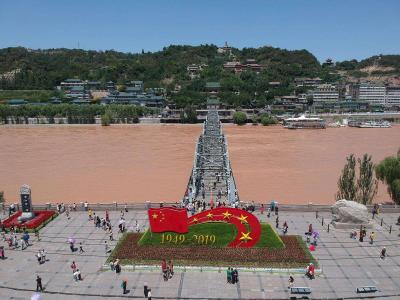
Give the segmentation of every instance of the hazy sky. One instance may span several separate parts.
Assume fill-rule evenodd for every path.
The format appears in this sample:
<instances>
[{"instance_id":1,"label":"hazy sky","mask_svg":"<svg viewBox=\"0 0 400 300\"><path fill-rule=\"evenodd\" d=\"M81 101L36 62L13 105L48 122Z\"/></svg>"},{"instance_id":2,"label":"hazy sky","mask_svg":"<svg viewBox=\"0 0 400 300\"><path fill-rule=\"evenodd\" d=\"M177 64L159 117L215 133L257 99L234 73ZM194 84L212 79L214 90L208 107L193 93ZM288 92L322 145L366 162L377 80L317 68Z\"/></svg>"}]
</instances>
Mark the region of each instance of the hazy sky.
<instances>
[{"instance_id":1,"label":"hazy sky","mask_svg":"<svg viewBox=\"0 0 400 300\"><path fill-rule=\"evenodd\" d=\"M331 56L334 60L360 59L377 54L400 54L400 0L295 0L257 1L215 0L179 1L91 0L46 0L28 1L16 0L10 1L0 0L0 48L12 46L23 46L31 48L79 48L100 50L113 49L126 52L156 51L171 44L183 44L196 45L208 43L222 45L225 41L238 48L268 45L290 49L308 49L321 60Z\"/></svg>"}]
</instances>

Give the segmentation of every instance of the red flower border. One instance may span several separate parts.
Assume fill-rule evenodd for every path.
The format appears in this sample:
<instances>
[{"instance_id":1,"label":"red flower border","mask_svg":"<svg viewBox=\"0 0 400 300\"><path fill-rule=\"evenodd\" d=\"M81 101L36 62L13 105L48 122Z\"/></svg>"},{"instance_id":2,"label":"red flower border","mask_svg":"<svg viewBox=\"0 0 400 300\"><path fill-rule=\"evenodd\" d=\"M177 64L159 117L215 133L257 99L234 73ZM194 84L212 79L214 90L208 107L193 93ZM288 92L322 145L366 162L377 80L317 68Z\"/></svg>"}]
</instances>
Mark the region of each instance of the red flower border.
<instances>
[{"instance_id":1,"label":"red flower border","mask_svg":"<svg viewBox=\"0 0 400 300\"><path fill-rule=\"evenodd\" d=\"M27 222L21 223L18 222L18 218L22 213L23 212L19 211L8 218L2 222L3 226L6 228L11 228L12 226L20 228L33 229L35 229L54 216L57 213L54 211L46 211L40 210L42 211L34 211L35 215L35 217Z\"/></svg>"}]
</instances>

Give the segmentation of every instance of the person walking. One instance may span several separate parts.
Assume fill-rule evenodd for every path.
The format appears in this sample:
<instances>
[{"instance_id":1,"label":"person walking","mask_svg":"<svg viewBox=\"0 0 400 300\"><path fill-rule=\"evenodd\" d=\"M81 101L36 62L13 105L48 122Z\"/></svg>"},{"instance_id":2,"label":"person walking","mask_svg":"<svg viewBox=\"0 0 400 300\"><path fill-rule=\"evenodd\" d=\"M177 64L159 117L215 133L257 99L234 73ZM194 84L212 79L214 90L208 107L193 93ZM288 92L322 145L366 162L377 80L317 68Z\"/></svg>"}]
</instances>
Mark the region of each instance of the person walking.
<instances>
[{"instance_id":1,"label":"person walking","mask_svg":"<svg viewBox=\"0 0 400 300\"><path fill-rule=\"evenodd\" d=\"M106 254L112 251L111 250L110 248L109 250L109 246L106 240L105 242L105 252Z\"/></svg>"},{"instance_id":2,"label":"person walking","mask_svg":"<svg viewBox=\"0 0 400 300\"><path fill-rule=\"evenodd\" d=\"M289 277L288 284L288 288L289 290L292 286L293 288L294 283L294 279L293 276L290 275Z\"/></svg>"},{"instance_id":3,"label":"person walking","mask_svg":"<svg viewBox=\"0 0 400 300\"><path fill-rule=\"evenodd\" d=\"M173 264L171 260L168 261L168 267L167 265L168 270L168 274L170 279L173 277L174 273Z\"/></svg>"},{"instance_id":4,"label":"person walking","mask_svg":"<svg viewBox=\"0 0 400 300\"><path fill-rule=\"evenodd\" d=\"M227 272L227 283L232 283L232 272L230 267L228 267Z\"/></svg>"},{"instance_id":5,"label":"person walking","mask_svg":"<svg viewBox=\"0 0 400 300\"><path fill-rule=\"evenodd\" d=\"M124 279L121 284L121 286L123 290L123 291L124 296L127 292L127 280Z\"/></svg>"},{"instance_id":6,"label":"person walking","mask_svg":"<svg viewBox=\"0 0 400 300\"><path fill-rule=\"evenodd\" d=\"M114 262L115 270L116 274L120 274L121 272L121 267L119 263L119 259L116 259L115 264Z\"/></svg>"},{"instance_id":7,"label":"person walking","mask_svg":"<svg viewBox=\"0 0 400 300\"><path fill-rule=\"evenodd\" d=\"M42 278L38 275L37 274L36 282L37 284L36 291L43 291L42 282Z\"/></svg>"},{"instance_id":8,"label":"person walking","mask_svg":"<svg viewBox=\"0 0 400 300\"><path fill-rule=\"evenodd\" d=\"M34 233L36 238L39 243L40 239L39 232L36 228L34 232L36 233Z\"/></svg>"},{"instance_id":9,"label":"person walking","mask_svg":"<svg viewBox=\"0 0 400 300\"><path fill-rule=\"evenodd\" d=\"M0 257L3 261L5 258L5 253L4 246L0 246Z\"/></svg>"},{"instance_id":10,"label":"person walking","mask_svg":"<svg viewBox=\"0 0 400 300\"><path fill-rule=\"evenodd\" d=\"M165 259L163 259L161 265L162 272L164 280L165 281L169 280L168 279L168 269L167 264Z\"/></svg>"},{"instance_id":11,"label":"person walking","mask_svg":"<svg viewBox=\"0 0 400 300\"><path fill-rule=\"evenodd\" d=\"M386 247L383 247L382 251L381 249L381 253L380 257L381 259L385 259L386 255Z\"/></svg>"},{"instance_id":12,"label":"person walking","mask_svg":"<svg viewBox=\"0 0 400 300\"><path fill-rule=\"evenodd\" d=\"M80 241L79 246L79 253L81 254L85 252L83 249L82 243Z\"/></svg>"},{"instance_id":13,"label":"person walking","mask_svg":"<svg viewBox=\"0 0 400 300\"><path fill-rule=\"evenodd\" d=\"M260 214L264 214L265 208L264 209L264 204L261 204L260 210Z\"/></svg>"},{"instance_id":14,"label":"person walking","mask_svg":"<svg viewBox=\"0 0 400 300\"><path fill-rule=\"evenodd\" d=\"M146 281L144 284L144 297L147 298L148 296L148 290L149 292L148 286Z\"/></svg>"},{"instance_id":15,"label":"person walking","mask_svg":"<svg viewBox=\"0 0 400 300\"><path fill-rule=\"evenodd\" d=\"M371 232L369 238L370 236L370 244L372 245L374 241L375 235L375 233L373 232Z\"/></svg>"},{"instance_id":16,"label":"person walking","mask_svg":"<svg viewBox=\"0 0 400 300\"><path fill-rule=\"evenodd\" d=\"M73 261L70 267L71 267L72 271L72 273L75 273L77 269L77 267L75 261Z\"/></svg>"},{"instance_id":17,"label":"person walking","mask_svg":"<svg viewBox=\"0 0 400 300\"><path fill-rule=\"evenodd\" d=\"M277 215L276 220L276 228L279 228L279 218Z\"/></svg>"}]
</instances>

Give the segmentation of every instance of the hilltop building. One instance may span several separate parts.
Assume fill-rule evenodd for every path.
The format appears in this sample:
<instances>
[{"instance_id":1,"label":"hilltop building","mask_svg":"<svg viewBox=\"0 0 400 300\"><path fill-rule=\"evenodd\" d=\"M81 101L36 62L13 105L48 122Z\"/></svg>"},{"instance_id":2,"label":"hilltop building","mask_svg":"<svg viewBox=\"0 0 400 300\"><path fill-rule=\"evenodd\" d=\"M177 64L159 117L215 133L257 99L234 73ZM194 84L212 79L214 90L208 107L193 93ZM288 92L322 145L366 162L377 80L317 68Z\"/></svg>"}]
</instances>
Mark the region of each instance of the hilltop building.
<instances>
[{"instance_id":1,"label":"hilltop building","mask_svg":"<svg viewBox=\"0 0 400 300\"><path fill-rule=\"evenodd\" d=\"M232 49L228 44L226 41L223 47L219 47L217 50L218 53L223 54L227 54L231 55L232 53Z\"/></svg>"},{"instance_id":2,"label":"hilltop building","mask_svg":"<svg viewBox=\"0 0 400 300\"><path fill-rule=\"evenodd\" d=\"M187 71L190 78L193 79L200 77L200 74L203 69L204 68L208 66L205 64L198 65L196 64L192 64L187 66Z\"/></svg>"},{"instance_id":3,"label":"hilltop building","mask_svg":"<svg viewBox=\"0 0 400 300\"><path fill-rule=\"evenodd\" d=\"M235 60L227 62L222 66L225 68L223 69L232 71L236 73L239 73L246 70L259 71L263 69L265 67L257 63L255 59L247 59L245 63L239 63L241 62Z\"/></svg>"}]
</instances>

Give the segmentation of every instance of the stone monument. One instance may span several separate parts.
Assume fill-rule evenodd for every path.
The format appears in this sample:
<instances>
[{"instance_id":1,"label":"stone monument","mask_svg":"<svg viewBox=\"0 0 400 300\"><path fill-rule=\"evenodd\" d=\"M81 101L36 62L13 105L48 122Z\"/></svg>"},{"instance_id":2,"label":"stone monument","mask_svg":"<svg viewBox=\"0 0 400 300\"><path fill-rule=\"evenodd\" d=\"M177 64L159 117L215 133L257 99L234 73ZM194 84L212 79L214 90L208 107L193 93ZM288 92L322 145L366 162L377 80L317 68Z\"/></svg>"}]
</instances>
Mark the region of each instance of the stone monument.
<instances>
[{"instance_id":1,"label":"stone monument","mask_svg":"<svg viewBox=\"0 0 400 300\"><path fill-rule=\"evenodd\" d=\"M338 201L331 207L332 215L332 224L337 228L344 229L348 229L359 228L362 226L368 228L372 228L372 223L368 215L368 210L366 206L362 204L352 201L343 199Z\"/></svg>"},{"instance_id":2,"label":"stone monument","mask_svg":"<svg viewBox=\"0 0 400 300\"><path fill-rule=\"evenodd\" d=\"M23 185L22 185L20 189L20 193L22 208L22 213L20 217L18 217L18 221L20 222L24 222L31 219L35 217L35 215L32 209L31 190L29 186L25 184Z\"/></svg>"}]
</instances>

